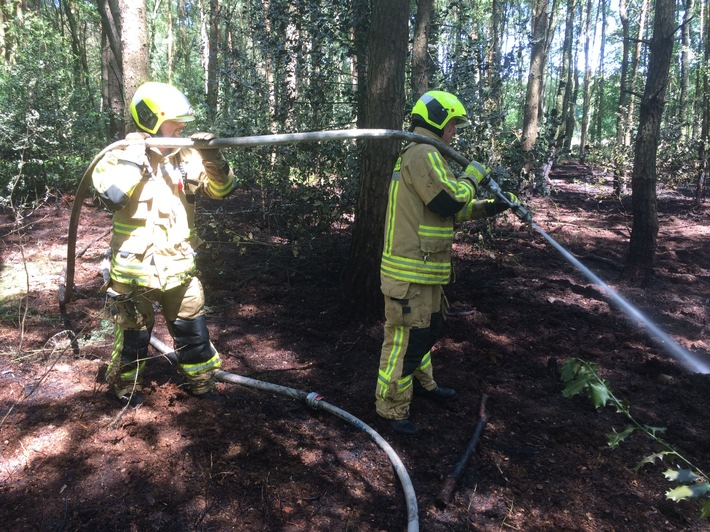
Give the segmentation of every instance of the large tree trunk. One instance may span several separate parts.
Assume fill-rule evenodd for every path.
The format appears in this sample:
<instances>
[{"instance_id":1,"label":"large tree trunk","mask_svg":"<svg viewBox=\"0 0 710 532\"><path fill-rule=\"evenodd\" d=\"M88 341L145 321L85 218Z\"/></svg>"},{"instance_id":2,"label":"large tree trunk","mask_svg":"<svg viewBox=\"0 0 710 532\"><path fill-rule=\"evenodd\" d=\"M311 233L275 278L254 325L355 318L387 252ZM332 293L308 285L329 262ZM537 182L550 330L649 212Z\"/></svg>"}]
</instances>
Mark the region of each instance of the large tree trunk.
<instances>
[{"instance_id":1,"label":"large tree trunk","mask_svg":"<svg viewBox=\"0 0 710 532\"><path fill-rule=\"evenodd\" d=\"M355 212L355 221L344 289L344 303L347 313L379 317L382 312L382 300L379 288L379 270L384 236L383 232L389 180L401 143L396 140L364 141L363 146L359 194ZM362 112L362 126L370 128L401 129L404 104L404 67L407 54L409 6L409 0L389 0L385 2L374 2L368 44L366 95Z\"/></svg>"},{"instance_id":2,"label":"large tree trunk","mask_svg":"<svg viewBox=\"0 0 710 532\"><path fill-rule=\"evenodd\" d=\"M658 220L656 198L656 158L660 135L660 128L668 82L669 72L673 49L674 17L674 0L656 0L653 35L650 45L649 70L645 88L640 107L639 128L636 140L632 188L633 225L625 274L638 278L643 283L647 282L652 273L657 241L658 227Z\"/></svg>"},{"instance_id":3,"label":"large tree trunk","mask_svg":"<svg viewBox=\"0 0 710 532\"><path fill-rule=\"evenodd\" d=\"M137 88L149 79L149 60L147 30L146 7L145 0L119 0L121 16L121 41L124 103L130 102ZM132 128L133 122L129 109L129 105L125 105L126 132Z\"/></svg>"}]
</instances>

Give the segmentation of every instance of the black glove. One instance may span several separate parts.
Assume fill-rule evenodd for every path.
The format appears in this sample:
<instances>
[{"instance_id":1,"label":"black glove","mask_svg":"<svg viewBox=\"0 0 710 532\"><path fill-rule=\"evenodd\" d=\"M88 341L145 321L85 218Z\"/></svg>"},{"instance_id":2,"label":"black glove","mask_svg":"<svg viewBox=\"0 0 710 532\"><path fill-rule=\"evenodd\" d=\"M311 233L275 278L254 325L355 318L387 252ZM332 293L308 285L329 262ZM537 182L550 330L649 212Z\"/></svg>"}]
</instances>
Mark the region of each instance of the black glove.
<instances>
[{"instance_id":1,"label":"black glove","mask_svg":"<svg viewBox=\"0 0 710 532\"><path fill-rule=\"evenodd\" d=\"M200 154L204 162L216 162L223 159L219 149L204 149L196 148ZM205 132L197 132L192 134L190 138L197 143L206 143L217 137L213 133Z\"/></svg>"},{"instance_id":2,"label":"black glove","mask_svg":"<svg viewBox=\"0 0 710 532\"><path fill-rule=\"evenodd\" d=\"M514 194L510 192L505 192L503 193L513 205L510 204L499 197L486 200L485 208L487 216L494 216L510 208L516 209L520 204L519 198Z\"/></svg>"}]
</instances>

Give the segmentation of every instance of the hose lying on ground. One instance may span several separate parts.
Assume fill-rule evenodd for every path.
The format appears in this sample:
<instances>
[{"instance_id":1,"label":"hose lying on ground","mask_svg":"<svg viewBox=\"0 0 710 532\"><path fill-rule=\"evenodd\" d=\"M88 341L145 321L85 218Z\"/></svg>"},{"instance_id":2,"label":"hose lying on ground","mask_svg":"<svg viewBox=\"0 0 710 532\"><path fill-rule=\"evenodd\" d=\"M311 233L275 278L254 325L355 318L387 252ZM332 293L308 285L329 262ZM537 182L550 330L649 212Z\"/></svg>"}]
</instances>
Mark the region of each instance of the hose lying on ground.
<instances>
[{"instance_id":1,"label":"hose lying on ground","mask_svg":"<svg viewBox=\"0 0 710 532\"><path fill-rule=\"evenodd\" d=\"M406 468L392 447L375 430L358 418L347 412L323 400L322 396L314 392L307 392L234 374L220 370L217 374L218 381L237 384L285 396L294 399L302 401L315 410L323 410L340 418L369 435L372 440L386 453L402 486L407 507L408 519L408 532L415 532L419 530L418 509L415 492ZM173 362L178 362L174 351L163 342L152 335L150 344Z\"/></svg>"}]
</instances>

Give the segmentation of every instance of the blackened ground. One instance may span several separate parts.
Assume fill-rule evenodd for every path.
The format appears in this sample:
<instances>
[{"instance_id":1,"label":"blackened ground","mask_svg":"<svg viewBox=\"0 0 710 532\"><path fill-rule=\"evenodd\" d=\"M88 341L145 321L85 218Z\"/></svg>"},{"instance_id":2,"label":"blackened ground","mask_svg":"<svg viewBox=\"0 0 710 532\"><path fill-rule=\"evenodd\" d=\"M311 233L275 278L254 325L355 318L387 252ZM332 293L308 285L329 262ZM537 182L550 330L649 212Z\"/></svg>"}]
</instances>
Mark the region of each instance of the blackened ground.
<instances>
[{"instance_id":1,"label":"blackened ground","mask_svg":"<svg viewBox=\"0 0 710 532\"><path fill-rule=\"evenodd\" d=\"M445 335L434 351L435 376L440 383L458 389L459 400L445 407L416 398L411 418L425 430L416 440L394 434L375 415L373 398L381 338L381 323L345 321L339 306L340 281L349 245L347 226L316 244L287 244L259 230L246 192L219 207L205 203L201 220L220 220L202 228L208 244L200 258L212 335L228 372L323 395L326 400L366 422L387 439L404 462L416 493L421 530L710 530L707 521L699 521L699 501L671 502L664 493L674 486L661 474L675 463L668 459L633 469L660 447L637 432L612 451L606 435L624 429L628 420L610 407L598 409L584 396L564 398L558 370L573 356L591 362L640 423L667 429L661 436L701 470L710 471L710 376L690 372L656 345L644 328L610 305L603 289L588 282L535 232L506 216L493 226L468 222L456 236L457 282L446 290L452 307ZM70 203L60 201L27 214L17 229L9 212L2 215L3 296L0 329L0 521L7 530L319 530L404 531L408 517L402 490L387 456L365 434L336 417L284 397L232 384L219 384L225 404L207 404L186 394L174 368L155 352L147 373L146 402L138 411L120 411L101 379L111 347L110 327L100 294L100 261L107 242L108 214L86 201L81 223L75 299L61 316L55 287L64 259ZM710 212L707 206L695 210L688 191L659 192L660 233L656 277L644 289L619 276L633 220L624 203L611 198L608 179L585 166L568 164L555 169L551 197L527 199L537 223L681 345L708 360L708 305L710 297ZM490 420L448 507L439 509L435 499L473 433L483 393ZM72 345L65 330L70 327L79 334ZM168 340L162 323L156 335Z\"/></svg>"}]
</instances>

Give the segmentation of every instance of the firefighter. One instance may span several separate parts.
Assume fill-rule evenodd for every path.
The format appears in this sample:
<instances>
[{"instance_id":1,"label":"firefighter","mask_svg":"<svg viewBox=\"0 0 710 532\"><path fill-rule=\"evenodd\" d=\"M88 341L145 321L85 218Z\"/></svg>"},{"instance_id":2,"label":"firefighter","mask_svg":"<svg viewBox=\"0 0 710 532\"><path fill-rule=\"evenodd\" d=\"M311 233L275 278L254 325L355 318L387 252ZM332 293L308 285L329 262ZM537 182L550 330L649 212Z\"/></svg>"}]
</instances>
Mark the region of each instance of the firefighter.
<instances>
[{"instance_id":1,"label":"firefighter","mask_svg":"<svg viewBox=\"0 0 710 532\"><path fill-rule=\"evenodd\" d=\"M113 212L109 278L104 288L110 296L116 328L112 355L105 378L119 401L134 407L142 403L142 376L146 363L149 343L155 319L154 306L162 312L173 340L179 369L184 376L189 393L200 398L216 398L215 376L221 364L220 356L211 343L205 318L203 286L196 275L195 252L200 242L195 232L195 197L199 192L213 199L223 199L235 189L235 178L228 164L218 149L170 148L146 148L145 140L153 135L164 137L180 137L186 123L194 120L193 109L185 95L174 86L149 81L138 88L130 104L130 112L139 131L127 135L126 140L132 142L127 147L110 151L98 162L92 175L93 184L100 198ZM199 132L190 137L197 141L209 141L214 134Z\"/></svg>"},{"instance_id":2,"label":"firefighter","mask_svg":"<svg viewBox=\"0 0 710 532\"><path fill-rule=\"evenodd\" d=\"M450 282L452 269L451 256L455 222L494 216L511 206L500 199L475 200L476 187L490 171L483 165L472 161L461 177L455 176L435 146L422 143L410 143L404 147L395 165L390 184L385 226L385 235L380 274L385 306L384 340L382 345L376 392L376 413L387 420L394 431L407 435L417 435L421 431L409 418L410 402L414 394L438 401L450 401L457 397L455 389L437 385L432 372L431 349L441 334L446 308L443 286ZM455 95L441 91L430 91L421 96L412 110L410 131L449 144L459 128L469 124L464 107ZM506 193L511 202L520 203L513 194Z\"/></svg>"}]
</instances>

